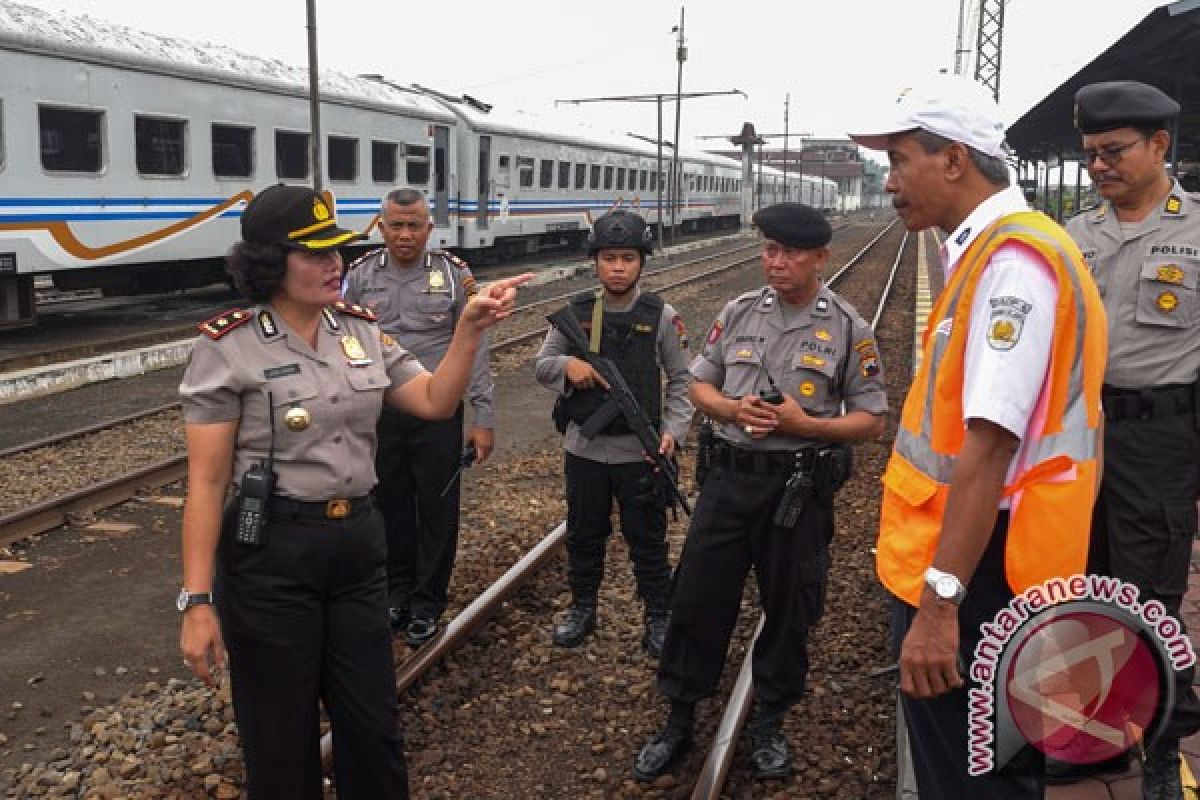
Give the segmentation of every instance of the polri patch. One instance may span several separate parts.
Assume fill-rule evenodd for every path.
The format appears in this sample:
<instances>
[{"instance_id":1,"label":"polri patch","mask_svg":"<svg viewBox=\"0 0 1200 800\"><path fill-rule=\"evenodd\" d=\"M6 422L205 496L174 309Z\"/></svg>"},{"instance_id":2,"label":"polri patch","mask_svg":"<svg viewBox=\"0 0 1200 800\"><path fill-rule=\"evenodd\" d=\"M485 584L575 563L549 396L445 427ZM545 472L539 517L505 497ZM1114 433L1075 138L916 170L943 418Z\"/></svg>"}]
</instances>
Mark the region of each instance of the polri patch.
<instances>
[{"instance_id":1,"label":"polri patch","mask_svg":"<svg viewBox=\"0 0 1200 800\"><path fill-rule=\"evenodd\" d=\"M707 344L711 346L716 343L719 339L723 330L723 323L719 320L714 321L706 340Z\"/></svg>"},{"instance_id":2,"label":"polri patch","mask_svg":"<svg viewBox=\"0 0 1200 800\"><path fill-rule=\"evenodd\" d=\"M269 380L297 374L301 372L300 366L295 363L282 365L263 369L264 377Z\"/></svg>"},{"instance_id":3,"label":"polri patch","mask_svg":"<svg viewBox=\"0 0 1200 800\"><path fill-rule=\"evenodd\" d=\"M1030 303L1014 296L1001 296L988 299L991 309L987 332L987 342L993 350L1003 351L1011 350L1018 343L1026 317L1033 307Z\"/></svg>"},{"instance_id":4,"label":"polri patch","mask_svg":"<svg viewBox=\"0 0 1200 800\"><path fill-rule=\"evenodd\" d=\"M678 337L680 346L682 350L688 350L688 342L685 325L681 316L677 314L672 317L671 323L675 327Z\"/></svg>"}]
</instances>

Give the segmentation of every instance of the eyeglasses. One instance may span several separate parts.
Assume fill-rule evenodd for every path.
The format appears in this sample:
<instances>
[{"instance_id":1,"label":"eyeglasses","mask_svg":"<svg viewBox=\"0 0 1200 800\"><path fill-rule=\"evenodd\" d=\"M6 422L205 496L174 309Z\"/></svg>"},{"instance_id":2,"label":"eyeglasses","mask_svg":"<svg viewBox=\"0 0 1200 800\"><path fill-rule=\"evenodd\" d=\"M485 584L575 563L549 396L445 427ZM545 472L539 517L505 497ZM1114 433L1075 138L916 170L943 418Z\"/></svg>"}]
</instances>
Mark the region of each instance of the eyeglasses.
<instances>
[{"instance_id":1,"label":"eyeglasses","mask_svg":"<svg viewBox=\"0 0 1200 800\"><path fill-rule=\"evenodd\" d=\"M1116 166L1123 156L1125 151L1144 140L1142 137L1127 143L1108 145L1101 148L1084 148L1082 152L1082 163L1089 168L1098 157L1110 166Z\"/></svg>"}]
</instances>

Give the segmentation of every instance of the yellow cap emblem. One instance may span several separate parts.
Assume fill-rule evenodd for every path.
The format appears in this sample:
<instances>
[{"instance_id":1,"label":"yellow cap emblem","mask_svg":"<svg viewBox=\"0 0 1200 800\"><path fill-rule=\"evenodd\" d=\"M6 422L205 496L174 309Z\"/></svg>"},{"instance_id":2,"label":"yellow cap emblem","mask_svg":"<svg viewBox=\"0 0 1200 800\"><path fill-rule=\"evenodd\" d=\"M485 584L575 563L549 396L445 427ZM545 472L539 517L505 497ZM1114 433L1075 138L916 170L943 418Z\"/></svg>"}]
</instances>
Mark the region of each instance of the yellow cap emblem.
<instances>
[{"instance_id":1,"label":"yellow cap emblem","mask_svg":"<svg viewBox=\"0 0 1200 800\"><path fill-rule=\"evenodd\" d=\"M806 381L801 383L799 387L800 394L806 397L811 397L815 394L816 388L812 382Z\"/></svg>"},{"instance_id":2,"label":"yellow cap emblem","mask_svg":"<svg viewBox=\"0 0 1200 800\"><path fill-rule=\"evenodd\" d=\"M1009 342L1013 341L1015 330L1015 326L1008 320L1002 319L994 322L991 332L991 339L997 342Z\"/></svg>"},{"instance_id":3,"label":"yellow cap emblem","mask_svg":"<svg viewBox=\"0 0 1200 800\"><path fill-rule=\"evenodd\" d=\"M1157 296L1156 301L1158 308L1166 312L1173 312L1177 307L1179 302L1177 296L1172 291L1164 291Z\"/></svg>"},{"instance_id":4,"label":"yellow cap emblem","mask_svg":"<svg viewBox=\"0 0 1200 800\"><path fill-rule=\"evenodd\" d=\"M314 199L313 206L313 217L318 222L323 222L329 219L331 215L327 206L321 199Z\"/></svg>"}]
</instances>

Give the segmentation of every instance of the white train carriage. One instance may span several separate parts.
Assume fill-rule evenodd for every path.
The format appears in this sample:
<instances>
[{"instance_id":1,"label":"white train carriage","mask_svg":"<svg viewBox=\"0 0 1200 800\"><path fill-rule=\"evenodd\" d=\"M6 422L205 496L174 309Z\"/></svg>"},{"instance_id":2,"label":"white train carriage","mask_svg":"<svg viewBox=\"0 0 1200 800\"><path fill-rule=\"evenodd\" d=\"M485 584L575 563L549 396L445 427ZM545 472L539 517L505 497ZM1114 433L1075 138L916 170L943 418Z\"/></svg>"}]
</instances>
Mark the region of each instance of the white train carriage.
<instances>
[{"instance_id":1,"label":"white train carriage","mask_svg":"<svg viewBox=\"0 0 1200 800\"><path fill-rule=\"evenodd\" d=\"M201 46L90 20L69 20L36 9L0 2L0 326L27 323L33 319L33 275L50 274L57 288L101 288L115 294L198 286L224 279L221 256L237 238L241 210L254 191L275 182L312 183L307 70L213 46ZM456 191L449 166L457 159L454 116L427 97L327 71L322 77L323 158L328 187L346 224L371 229L382 192L398 184L425 188L436 220L435 243L457 245Z\"/></svg>"},{"instance_id":2,"label":"white train carriage","mask_svg":"<svg viewBox=\"0 0 1200 800\"><path fill-rule=\"evenodd\" d=\"M670 149L665 151L660 171L656 147L635 138L577 126L568 128L563 119L496 110L470 98L455 98L425 89L458 117L461 227L459 244L468 257L501 258L557 247L576 248L584 242L593 218L613 208L628 208L643 214L652 225L672 223L670 188L665 176L671 173ZM694 229L737 224L740 215L738 165L718 156L692 153L681 158L680 170L684 175L673 222L683 228ZM661 190L663 209L658 209Z\"/></svg>"}]
</instances>

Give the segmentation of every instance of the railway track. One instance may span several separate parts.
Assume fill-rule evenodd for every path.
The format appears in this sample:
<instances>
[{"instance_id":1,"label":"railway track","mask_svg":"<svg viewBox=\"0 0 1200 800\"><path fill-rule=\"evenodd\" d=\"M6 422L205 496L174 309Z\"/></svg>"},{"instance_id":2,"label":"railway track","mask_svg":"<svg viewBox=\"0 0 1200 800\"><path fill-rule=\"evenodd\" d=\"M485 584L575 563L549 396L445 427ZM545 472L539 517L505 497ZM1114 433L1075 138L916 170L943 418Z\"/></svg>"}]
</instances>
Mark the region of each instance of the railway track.
<instances>
[{"instance_id":1,"label":"railway track","mask_svg":"<svg viewBox=\"0 0 1200 800\"><path fill-rule=\"evenodd\" d=\"M57 496L38 500L22 508L0 513L0 547L69 523L73 518L93 513L133 497L140 491L166 485L180 479L185 471L186 455L180 446L178 451L140 465L124 474L117 474ZM752 242L715 254L686 260L645 272L646 288L662 292L698 283L754 262L758 245ZM160 425L179 425L180 405L176 402L161 405L121 417L30 442L0 451L0 464L18 456L27 456L36 451L56 448L110 431L120 426L131 426L153 419ZM491 351L494 356L543 337L548 327L540 322L542 313L591 286L541 299L521 306L499 331L504 337L493 341Z\"/></svg>"}]
</instances>

